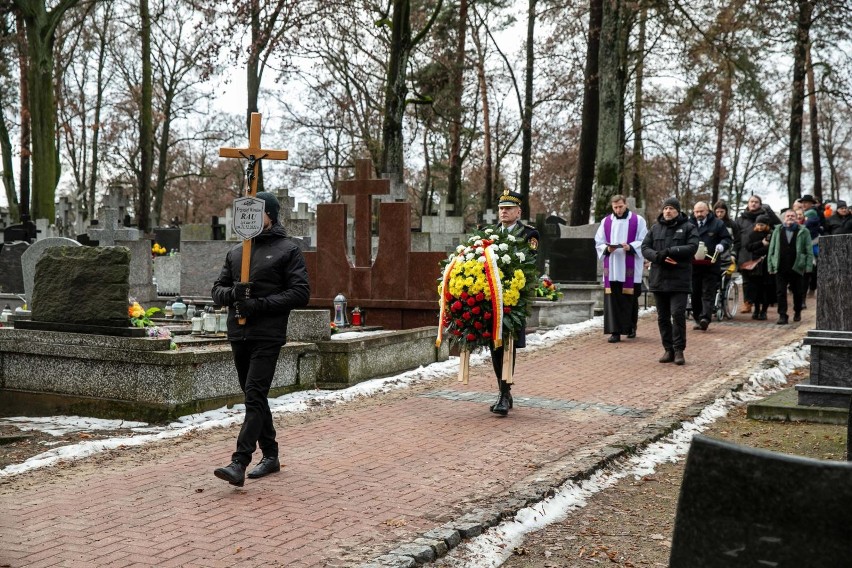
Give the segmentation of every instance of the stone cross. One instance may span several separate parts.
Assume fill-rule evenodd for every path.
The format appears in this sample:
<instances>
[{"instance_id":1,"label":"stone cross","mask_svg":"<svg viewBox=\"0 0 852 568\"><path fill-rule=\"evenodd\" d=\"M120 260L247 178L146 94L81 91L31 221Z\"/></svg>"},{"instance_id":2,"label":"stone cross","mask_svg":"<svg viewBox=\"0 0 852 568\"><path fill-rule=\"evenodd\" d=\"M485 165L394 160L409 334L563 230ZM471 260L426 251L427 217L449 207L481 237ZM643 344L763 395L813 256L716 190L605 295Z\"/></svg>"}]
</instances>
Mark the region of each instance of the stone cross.
<instances>
[{"instance_id":1,"label":"stone cross","mask_svg":"<svg viewBox=\"0 0 852 568\"><path fill-rule=\"evenodd\" d=\"M385 195L390 193L390 180L373 178L373 168L371 160L367 159L356 160L356 174L355 179L337 182L340 195L355 195L355 267L371 267L372 209L372 195Z\"/></svg>"},{"instance_id":2,"label":"stone cross","mask_svg":"<svg viewBox=\"0 0 852 568\"><path fill-rule=\"evenodd\" d=\"M483 219L486 224L491 225L495 225L497 220L497 216L492 209L488 208L483 215Z\"/></svg>"},{"instance_id":3,"label":"stone cross","mask_svg":"<svg viewBox=\"0 0 852 568\"><path fill-rule=\"evenodd\" d=\"M98 228L89 228L87 234L90 239L98 241L100 246L115 246L117 240L139 240L139 230L135 228L127 228L119 226L119 210L114 208L106 207L101 207L98 212L99 221Z\"/></svg>"},{"instance_id":4,"label":"stone cross","mask_svg":"<svg viewBox=\"0 0 852 568\"><path fill-rule=\"evenodd\" d=\"M220 148L219 157L236 158L244 158L248 160L247 175L250 179L250 183L248 197L256 196L259 163L261 159L280 160L288 160L288 150L273 150L263 149L260 144L261 132L261 113L251 113L249 136L249 146L245 148ZM249 282L250 273L251 239L243 239L241 271L241 282ZM243 326L246 318L238 318L238 323Z\"/></svg>"}]
</instances>

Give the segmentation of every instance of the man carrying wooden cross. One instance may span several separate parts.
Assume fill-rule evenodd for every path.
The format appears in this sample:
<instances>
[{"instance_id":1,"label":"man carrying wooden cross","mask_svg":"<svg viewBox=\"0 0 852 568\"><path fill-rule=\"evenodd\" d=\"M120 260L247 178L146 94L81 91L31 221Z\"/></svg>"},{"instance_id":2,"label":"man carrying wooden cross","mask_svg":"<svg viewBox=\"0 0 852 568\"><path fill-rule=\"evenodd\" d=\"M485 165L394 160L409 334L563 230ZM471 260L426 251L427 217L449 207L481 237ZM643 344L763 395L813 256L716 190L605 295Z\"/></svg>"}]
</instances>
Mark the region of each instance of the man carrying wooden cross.
<instances>
[{"instance_id":1,"label":"man carrying wooden cross","mask_svg":"<svg viewBox=\"0 0 852 568\"><path fill-rule=\"evenodd\" d=\"M232 307L228 316L228 332L240 385L245 395L245 417L230 465L215 470L214 475L236 486L243 486L246 469L258 444L263 455L259 464L248 474L248 478L257 478L280 471L276 434L267 398L281 348L286 342L288 317L291 310L305 306L309 302L310 291L305 261L300 249L287 235L278 218L280 206L276 196L267 192L257 192L256 197L264 201L263 231L252 240L249 282L240 281L244 247L241 243L228 251L223 268L211 291L214 302L219 305ZM238 320L238 316L246 320L242 325Z\"/></svg>"}]
</instances>

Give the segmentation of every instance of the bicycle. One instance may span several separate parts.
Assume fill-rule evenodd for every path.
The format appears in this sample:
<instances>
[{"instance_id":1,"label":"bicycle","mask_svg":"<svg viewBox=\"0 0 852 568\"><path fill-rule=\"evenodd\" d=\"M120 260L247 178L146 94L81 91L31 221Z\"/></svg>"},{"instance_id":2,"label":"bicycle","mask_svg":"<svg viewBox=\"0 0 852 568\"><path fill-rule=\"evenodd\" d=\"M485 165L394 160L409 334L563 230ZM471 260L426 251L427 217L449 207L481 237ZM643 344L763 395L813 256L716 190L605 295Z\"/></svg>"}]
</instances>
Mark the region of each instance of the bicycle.
<instances>
[{"instance_id":1,"label":"bicycle","mask_svg":"<svg viewBox=\"0 0 852 568\"><path fill-rule=\"evenodd\" d=\"M721 322L724 319L732 320L739 310L740 300L739 287L732 274L730 275L725 271L721 277L720 285L716 293L714 305L714 311L717 321Z\"/></svg>"}]
</instances>

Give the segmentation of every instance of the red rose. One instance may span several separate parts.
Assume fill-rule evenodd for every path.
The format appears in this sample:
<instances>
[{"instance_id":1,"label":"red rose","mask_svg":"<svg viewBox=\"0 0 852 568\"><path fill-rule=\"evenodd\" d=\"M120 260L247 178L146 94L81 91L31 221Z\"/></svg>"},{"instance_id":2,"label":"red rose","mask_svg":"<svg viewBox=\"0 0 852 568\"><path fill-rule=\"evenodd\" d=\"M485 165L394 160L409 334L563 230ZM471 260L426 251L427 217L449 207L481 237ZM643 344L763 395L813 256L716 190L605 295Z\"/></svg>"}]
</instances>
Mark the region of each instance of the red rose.
<instances>
[{"instance_id":1,"label":"red rose","mask_svg":"<svg viewBox=\"0 0 852 568\"><path fill-rule=\"evenodd\" d=\"M485 320L491 320L492 316L492 313L488 311L486 311L483 316Z\"/></svg>"},{"instance_id":2,"label":"red rose","mask_svg":"<svg viewBox=\"0 0 852 568\"><path fill-rule=\"evenodd\" d=\"M472 333L468 333L466 337L467 341L473 341L476 339L476 335Z\"/></svg>"},{"instance_id":3,"label":"red rose","mask_svg":"<svg viewBox=\"0 0 852 568\"><path fill-rule=\"evenodd\" d=\"M452 334L453 333L456 336L461 336L462 334L460 330L453 330Z\"/></svg>"},{"instance_id":4,"label":"red rose","mask_svg":"<svg viewBox=\"0 0 852 568\"><path fill-rule=\"evenodd\" d=\"M482 302L485 298L484 293L481 292L477 294L476 297L477 302Z\"/></svg>"},{"instance_id":5,"label":"red rose","mask_svg":"<svg viewBox=\"0 0 852 568\"><path fill-rule=\"evenodd\" d=\"M483 324L481 322L477 321L473 323L475 324L474 325L475 329L480 330L483 328Z\"/></svg>"},{"instance_id":6,"label":"red rose","mask_svg":"<svg viewBox=\"0 0 852 568\"><path fill-rule=\"evenodd\" d=\"M473 317L472 316L470 312L465 312L462 316L463 319L465 320L469 320Z\"/></svg>"},{"instance_id":7,"label":"red rose","mask_svg":"<svg viewBox=\"0 0 852 568\"><path fill-rule=\"evenodd\" d=\"M482 337L485 339L489 339L492 337L490 332L486 331L482 333Z\"/></svg>"},{"instance_id":8,"label":"red rose","mask_svg":"<svg viewBox=\"0 0 852 568\"><path fill-rule=\"evenodd\" d=\"M464 323L464 321L460 319L456 319L455 322L456 326L459 327L463 327Z\"/></svg>"},{"instance_id":9,"label":"red rose","mask_svg":"<svg viewBox=\"0 0 852 568\"><path fill-rule=\"evenodd\" d=\"M462 303L459 301L457 301L452 304L451 308L453 312L460 311L462 308Z\"/></svg>"},{"instance_id":10,"label":"red rose","mask_svg":"<svg viewBox=\"0 0 852 568\"><path fill-rule=\"evenodd\" d=\"M481 308L478 306L476 306L472 308L471 311L474 315L479 315L481 312Z\"/></svg>"},{"instance_id":11,"label":"red rose","mask_svg":"<svg viewBox=\"0 0 852 568\"><path fill-rule=\"evenodd\" d=\"M468 298L468 294L467 293L463 291L461 294L461 298L462 300L466 300Z\"/></svg>"},{"instance_id":12,"label":"red rose","mask_svg":"<svg viewBox=\"0 0 852 568\"><path fill-rule=\"evenodd\" d=\"M507 306L503 308L504 315L505 314L510 314L511 312L511 308Z\"/></svg>"},{"instance_id":13,"label":"red rose","mask_svg":"<svg viewBox=\"0 0 852 568\"><path fill-rule=\"evenodd\" d=\"M475 298L471 297L468 297L467 300L467 305L472 307L473 306L477 303L476 302Z\"/></svg>"}]
</instances>

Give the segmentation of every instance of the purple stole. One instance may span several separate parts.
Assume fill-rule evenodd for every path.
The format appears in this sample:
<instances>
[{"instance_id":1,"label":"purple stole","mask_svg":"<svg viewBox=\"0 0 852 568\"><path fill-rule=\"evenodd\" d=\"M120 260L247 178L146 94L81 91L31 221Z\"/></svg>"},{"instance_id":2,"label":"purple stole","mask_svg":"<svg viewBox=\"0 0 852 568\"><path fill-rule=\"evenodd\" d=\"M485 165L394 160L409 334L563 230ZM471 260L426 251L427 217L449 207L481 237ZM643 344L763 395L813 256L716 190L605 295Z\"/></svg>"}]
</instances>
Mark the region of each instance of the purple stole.
<instances>
[{"instance_id":1,"label":"purple stole","mask_svg":"<svg viewBox=\"0 0 852 568\"><path fill-rule=\"evenodd\" d=\"M633 294L634 290L635 256L632 252L626 255L625 264L625 284L622 289L624 294ZM637 215L629 211L628 224L628 232L626 242L630 243L634 241L636 237L638 229L638 220ZM609 266L611 255L604 255L603 266L603 273L605 290L605 294L610 294L611 290L609 276L610 271ZM611 214L604 219L604 229L606 244L611 244L612 223L613 215Z\"/></svg>"}]
</instances>

